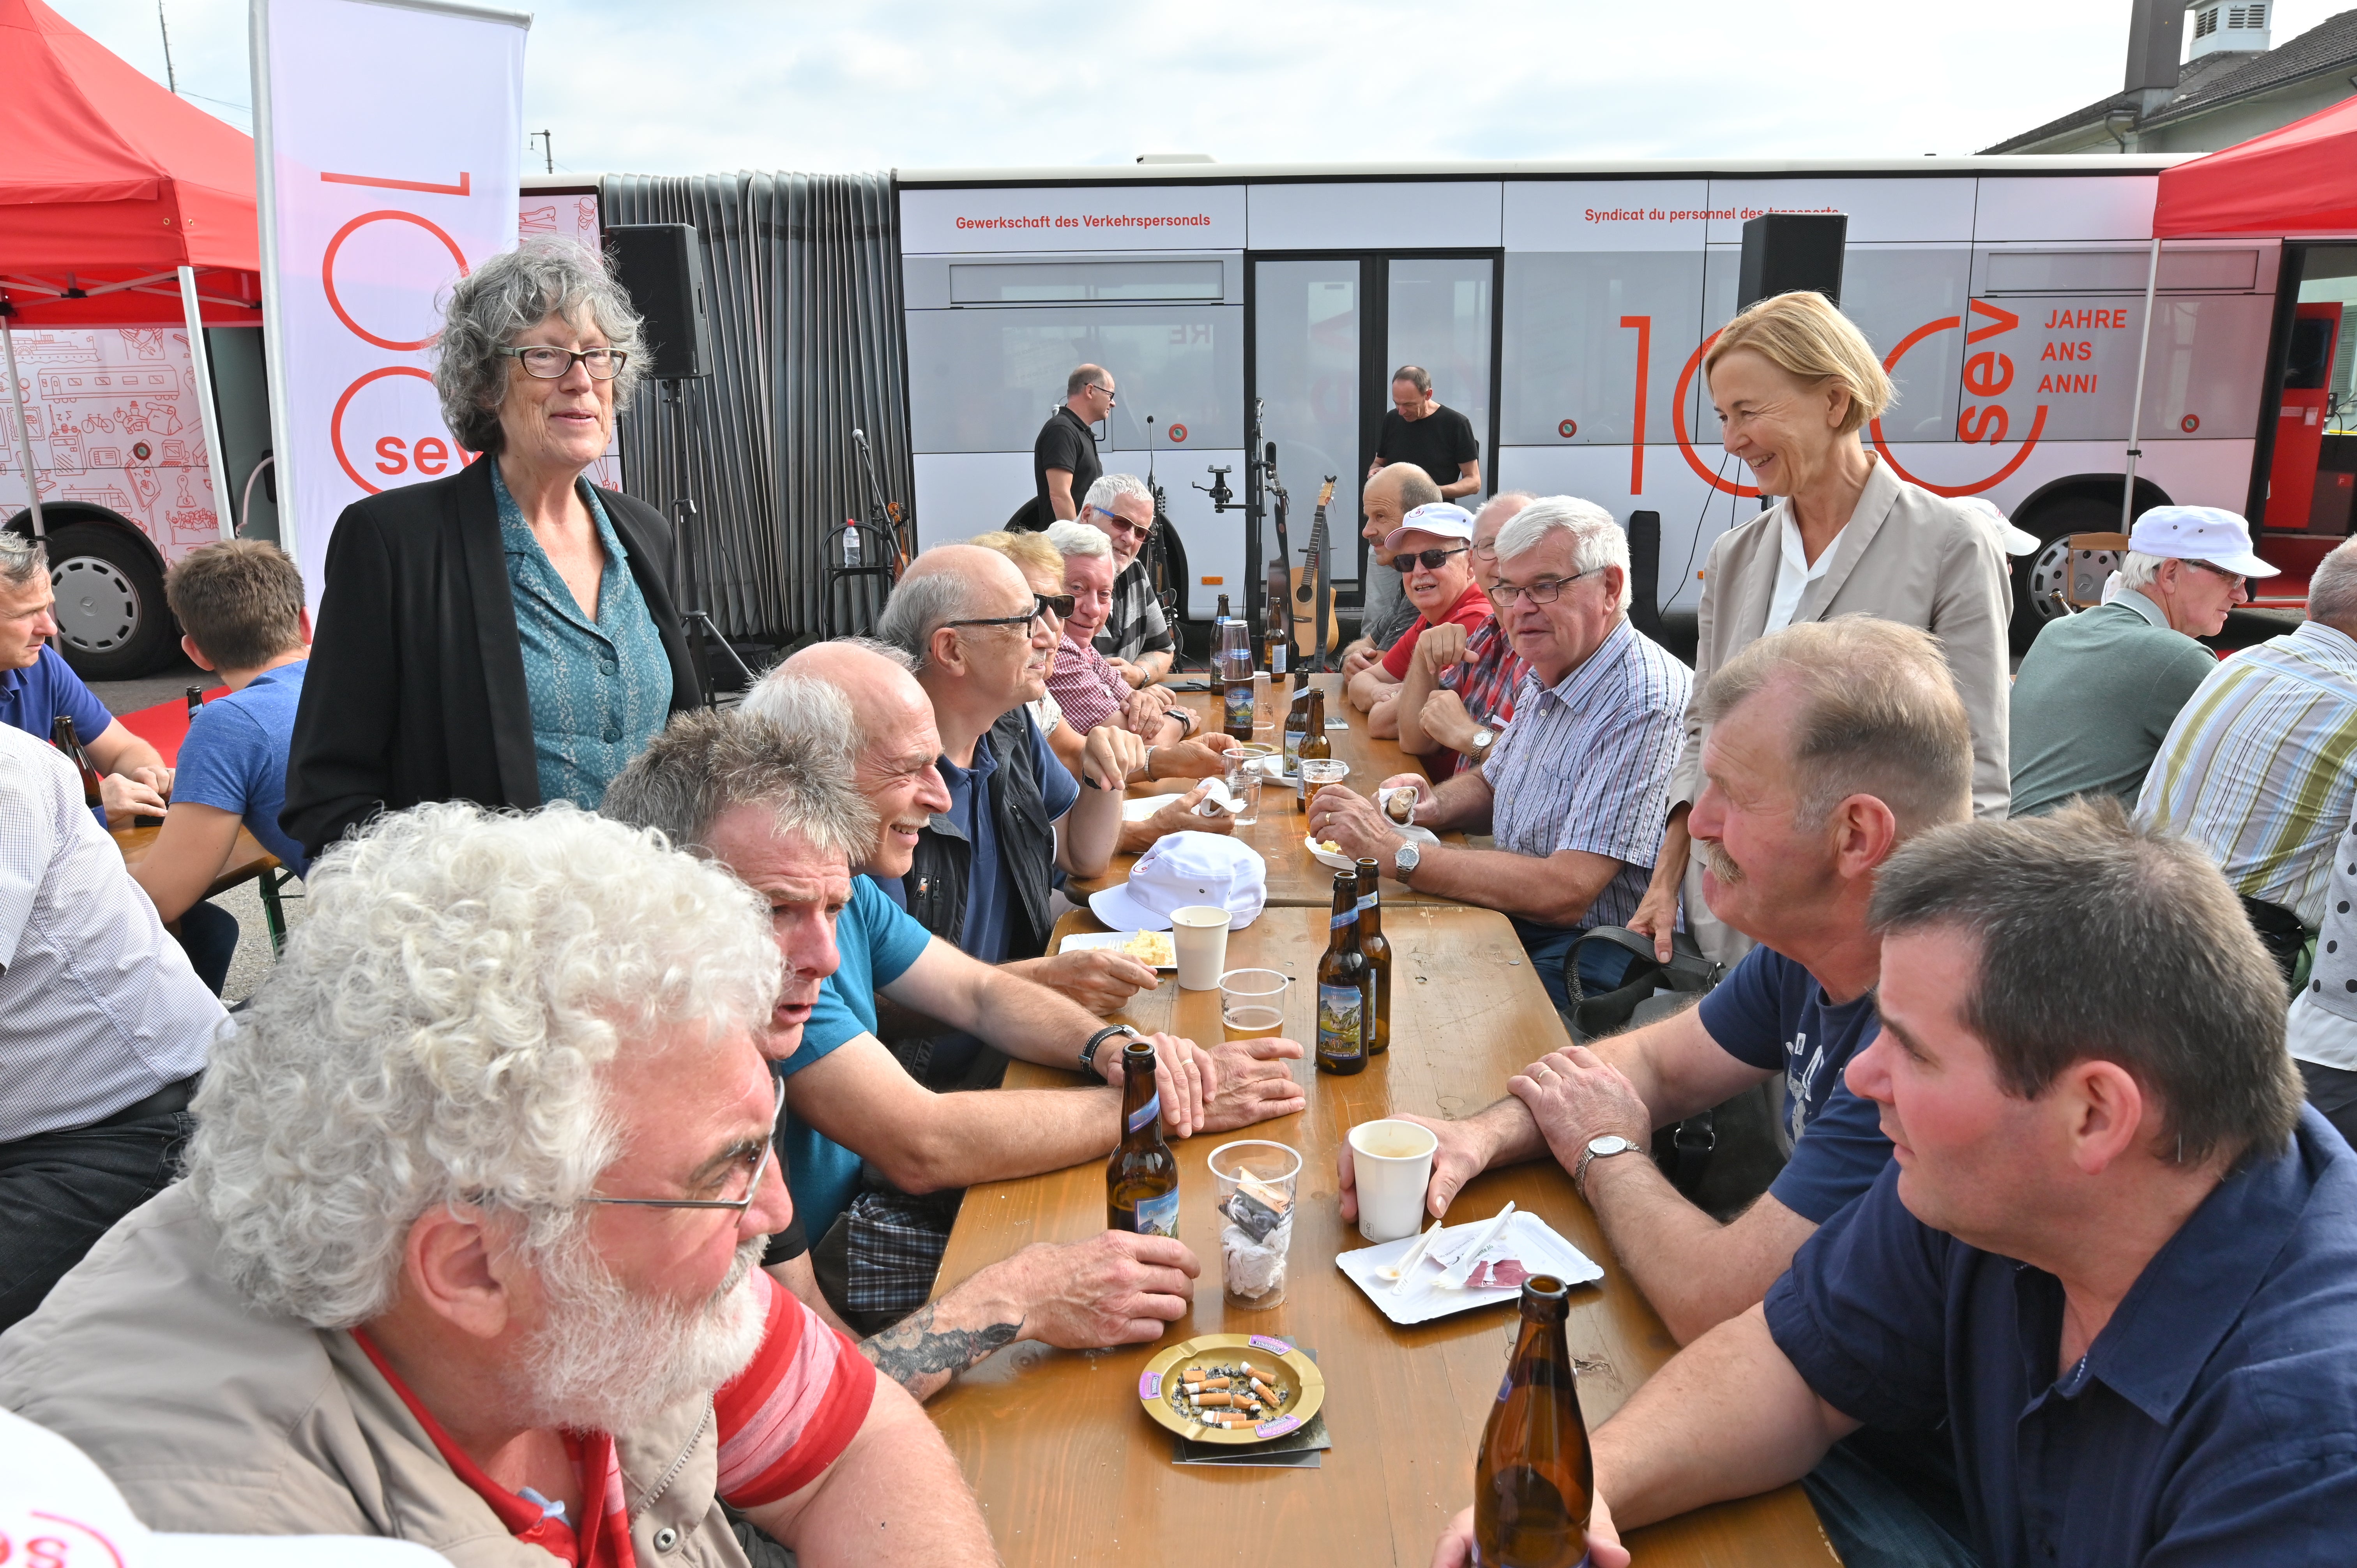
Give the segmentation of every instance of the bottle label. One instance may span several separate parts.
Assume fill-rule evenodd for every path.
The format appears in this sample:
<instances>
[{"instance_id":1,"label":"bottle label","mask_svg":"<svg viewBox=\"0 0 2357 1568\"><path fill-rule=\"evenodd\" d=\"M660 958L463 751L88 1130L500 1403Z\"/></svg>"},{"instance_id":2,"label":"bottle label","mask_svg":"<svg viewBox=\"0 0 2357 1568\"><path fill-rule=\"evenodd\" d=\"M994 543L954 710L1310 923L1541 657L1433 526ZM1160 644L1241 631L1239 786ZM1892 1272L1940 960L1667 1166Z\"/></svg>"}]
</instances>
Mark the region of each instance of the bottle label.
<instances>
[{"instance_id":1,"label":"bottle label","mask_svg":"<svg viewBox=\"0 0 2357 1568\"><path fill-rule=\"evenodd\" d=\"M1338 931L1346 926L1356 926L1359 922L1359 911L1366 908L1365 904L1354 904L1326 922L1326 929L1330 931Z\"/></svg>"},{"instance_id":2,"label":"bottle label","mask_svg":"<svg viewBox=\"0 0 2357 1568\"><path fill-rule=\"evenodd\" d=\"M1356 906L1357 910L1363 912L1377 906L1378 895L1373 892L1359 896Z\"/></svg>"},{"instance_id":3,"label":"bottle label","mask_svg":"<svg viewBox=\"0 0 2357 1568\"><path fill-rule=\"evenodd\" d=\"M1248 725L1252 720L1254 703L1254 694L1249 682L1238 683L1231 677L1226 692L1225 711L1226 721L1229 726Z\"/></svg>"},{"instance_id":4,"label":"bottle label","mask_svg":"<svg viewBox=\"0 0 2357 1568\"><path fill-rule=\"evenodd\" d=\"M1176 1188L1157 1197L1140 1199L1135 1206L1135 1233L1176 1238L1178 1231L1179 1194Z\"/></svg>"},{"instance_id":5,"label":"bottle label","mask_svg":"<svg viewBox=\"0 0 2357 1568\"><path fill-rule=\"evenodd\" d=\"M1278 676L1287 673L1289 650L1286 642L1280 639L1272 643L1270 654L1271 674Z\"/></svg>"},{"instance_id":6,"label":"bottle label","mask_svg":"<svg viewBox=\"0 0 2357 1568\"><path fill-rule=\"evenodd\" d=\"M1297 772L1298 752L1306 733L1302 730L1288 727L1284 734L1284 755L1286 772Z\"/></svg>"},{"instance_id":7,"label":"bottle label","mask_svg":"<svg viewBox=\"0 0 2357 1568\"><path fill-rule=\"evenodd\" d=\"M1160 1112L1158 1088L1156 1094L1144 1105L1127 1118L1126 1124L1128 1132L1135 1133L1154 1124L1158 1120Z\"/></svg>"},{"instance_id":8,"label":"bottle label","mask_svg":"<svg viewBox=\"0 0 2357 1568\"><path fill-rule=\"evenodd\" d=\"M1364 1046L1363 991L1358 986L1320 984L1318 988L1318 1049L1320 1055L1348 1058L1363 1054Z\"/></svg>"}]
</instances>

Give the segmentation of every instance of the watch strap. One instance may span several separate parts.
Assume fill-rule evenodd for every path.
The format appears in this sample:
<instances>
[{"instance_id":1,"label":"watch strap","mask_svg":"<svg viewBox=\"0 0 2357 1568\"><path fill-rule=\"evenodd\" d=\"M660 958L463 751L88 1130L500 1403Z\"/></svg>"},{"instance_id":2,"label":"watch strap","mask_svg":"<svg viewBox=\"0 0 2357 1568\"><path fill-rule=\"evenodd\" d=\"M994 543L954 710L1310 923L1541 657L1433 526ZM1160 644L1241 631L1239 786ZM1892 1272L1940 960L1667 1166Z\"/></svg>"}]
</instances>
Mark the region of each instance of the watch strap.
<instances>
[{"instance_id":1,"label":"watch strap","mask_svg":"<svg viewBox=\"0 0 2357 1568\"><path fill-rule=\"evenodd\" d=\"M1643 1145L1623 1139L1622 1146L1600 1155L1591 1147L1584 1147L1581 1155L1573 1171L1573 1179L1576 1189L1586 1201L1585 1178L1590 1165L1598 1159L1613 1157L1624 1154L1637 1152Z\"/></svg>"},{"instance_id":2,"label":"watch strap","mask_svg":"<svg viewBox=\"0 0 2357 1568\"><path fill-rule=\"evenodd\" d=\"M1079 1053L1079 1060L1083 1071L1098 1072L1095 1058L1100 1047L1107 1040L1117 1036L1124 1036L1133 1038L1142 1038L1133 1028L1125 1025L1113 1025L1100 1029L1091 1036Z\"/></svg>"}]
</instances>

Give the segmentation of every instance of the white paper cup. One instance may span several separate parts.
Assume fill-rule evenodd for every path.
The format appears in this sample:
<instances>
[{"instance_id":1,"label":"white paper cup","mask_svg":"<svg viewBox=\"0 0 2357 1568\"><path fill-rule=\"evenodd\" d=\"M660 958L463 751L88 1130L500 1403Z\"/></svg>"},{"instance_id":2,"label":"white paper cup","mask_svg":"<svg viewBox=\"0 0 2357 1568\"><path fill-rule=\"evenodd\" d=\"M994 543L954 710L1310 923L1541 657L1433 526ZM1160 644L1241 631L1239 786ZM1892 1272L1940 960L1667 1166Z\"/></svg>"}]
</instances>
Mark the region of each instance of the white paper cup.
<instances>
[{"instance_id":1,"label":"white paper cup","mask_svg":"<svg viewBox=\"0 0 2357 1568\"><path fill-rule=\"evenodd\" d=\"M1175 909L1171 915L1178 983L1181 990L1210 991L1220 989L1220 978L1225 968L1226 946L1232 915L1222 907L1192 906Z\"/></svg>"},{"instance_id":2,"label":"white paper cup","mask_svg":"<svg viewBox=\"0 0 2357 1568\"><path fill-rule=\"evenodd\" d=\"M1388 1119L1361 1122L1350 1131L1359 1209L1358 1227L1362 1237L1371 1243L1381 1243L1417 1234L1424 1228L1426 1194L1437 1138L1430 1129L1415 1122Z\"/></svg>"}]
</instances>

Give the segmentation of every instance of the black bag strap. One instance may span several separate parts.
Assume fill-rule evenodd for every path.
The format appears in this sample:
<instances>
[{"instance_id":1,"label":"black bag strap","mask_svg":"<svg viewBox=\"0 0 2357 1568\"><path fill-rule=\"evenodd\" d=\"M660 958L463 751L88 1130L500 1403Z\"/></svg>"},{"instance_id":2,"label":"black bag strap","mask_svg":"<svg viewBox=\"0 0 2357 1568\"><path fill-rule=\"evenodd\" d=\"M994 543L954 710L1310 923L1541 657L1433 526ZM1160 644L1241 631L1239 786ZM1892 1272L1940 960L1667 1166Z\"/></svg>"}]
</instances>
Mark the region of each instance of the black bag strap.
<instances>
[{"instance_id":1,"label":"black bag strap","mask_svg":"<svg viewBox=\"0 0 2357 1568\"><path fill-rule=\"evenodd\" d=\"M1637 1006L1663 987L1685 994L1705 994L1723 979L1727 967L1706 958L1684 931L1674 935L1672 957L1666 965L1658 959L1653 938L1620 927L1598 927L1584 930L1564 955L1565 989L1570 1004L1565 1019L1575 1042L1581 1044L1627 1026ZM1634 960L1618 988L1593 997L1585 994L1579 974L1580 950L1591 941L1601 941L1624 950Z\"/></svg>"}]
</instances>

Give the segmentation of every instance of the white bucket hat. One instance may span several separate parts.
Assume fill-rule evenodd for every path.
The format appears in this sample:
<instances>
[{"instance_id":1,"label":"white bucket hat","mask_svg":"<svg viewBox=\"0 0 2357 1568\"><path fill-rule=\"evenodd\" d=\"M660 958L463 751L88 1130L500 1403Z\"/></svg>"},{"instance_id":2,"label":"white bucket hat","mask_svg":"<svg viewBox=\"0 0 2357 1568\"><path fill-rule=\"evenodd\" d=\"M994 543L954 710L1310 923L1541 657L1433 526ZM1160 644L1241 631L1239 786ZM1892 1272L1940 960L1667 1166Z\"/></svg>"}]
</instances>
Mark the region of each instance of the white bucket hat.
<instances>
[{"instance_id":1,"label":"white bucket hat","mask_svg":"<svg viewBox=\"0 0 2357 1568\"><path fill-rule=\"evenodd\" d=\"M2272 577L2280 570L2259 558L2254 551L2248 524L2243 517L2222 509L2199 506L2171 505L2149 509L2136 519L2130 534L2130 551L2155 556L2201 562L2246 577Z\"/></svg>"},{"instance_id":2,"label":"white bucket hat","mask_svg":"<svg viewBox=\"0 0 2357 1568\"><path fill-rule=\"evenodd\" d=\"M0 1542L51 1539L63 1544L62 1563L119 1563L124 1568L314 1568L321 1564L373 1568L449 1568L448 1558L422 1545L388 1539L337 1536L259 1536L156 1533L140 1522L101 1468L69 1440L12 1412L0 1409Z\"/></svg>"},{"instance_id":3,"label":"white bucket hat","mask_svg":"<svg viewBox=\"0 0 2357 1568\"><path fill-rule=\"evenodd\" d=\"M1089 907L1103 923L1116 929L1169 930L1171 911L1189 906L1207 905L1230 910L1232 930L1245 928L1265 905L1265 865L1258 853L1230 836L1186 831L1159 838L1134 864L1127 881L1090 895Z\"/></svg>"}]
</instances>

